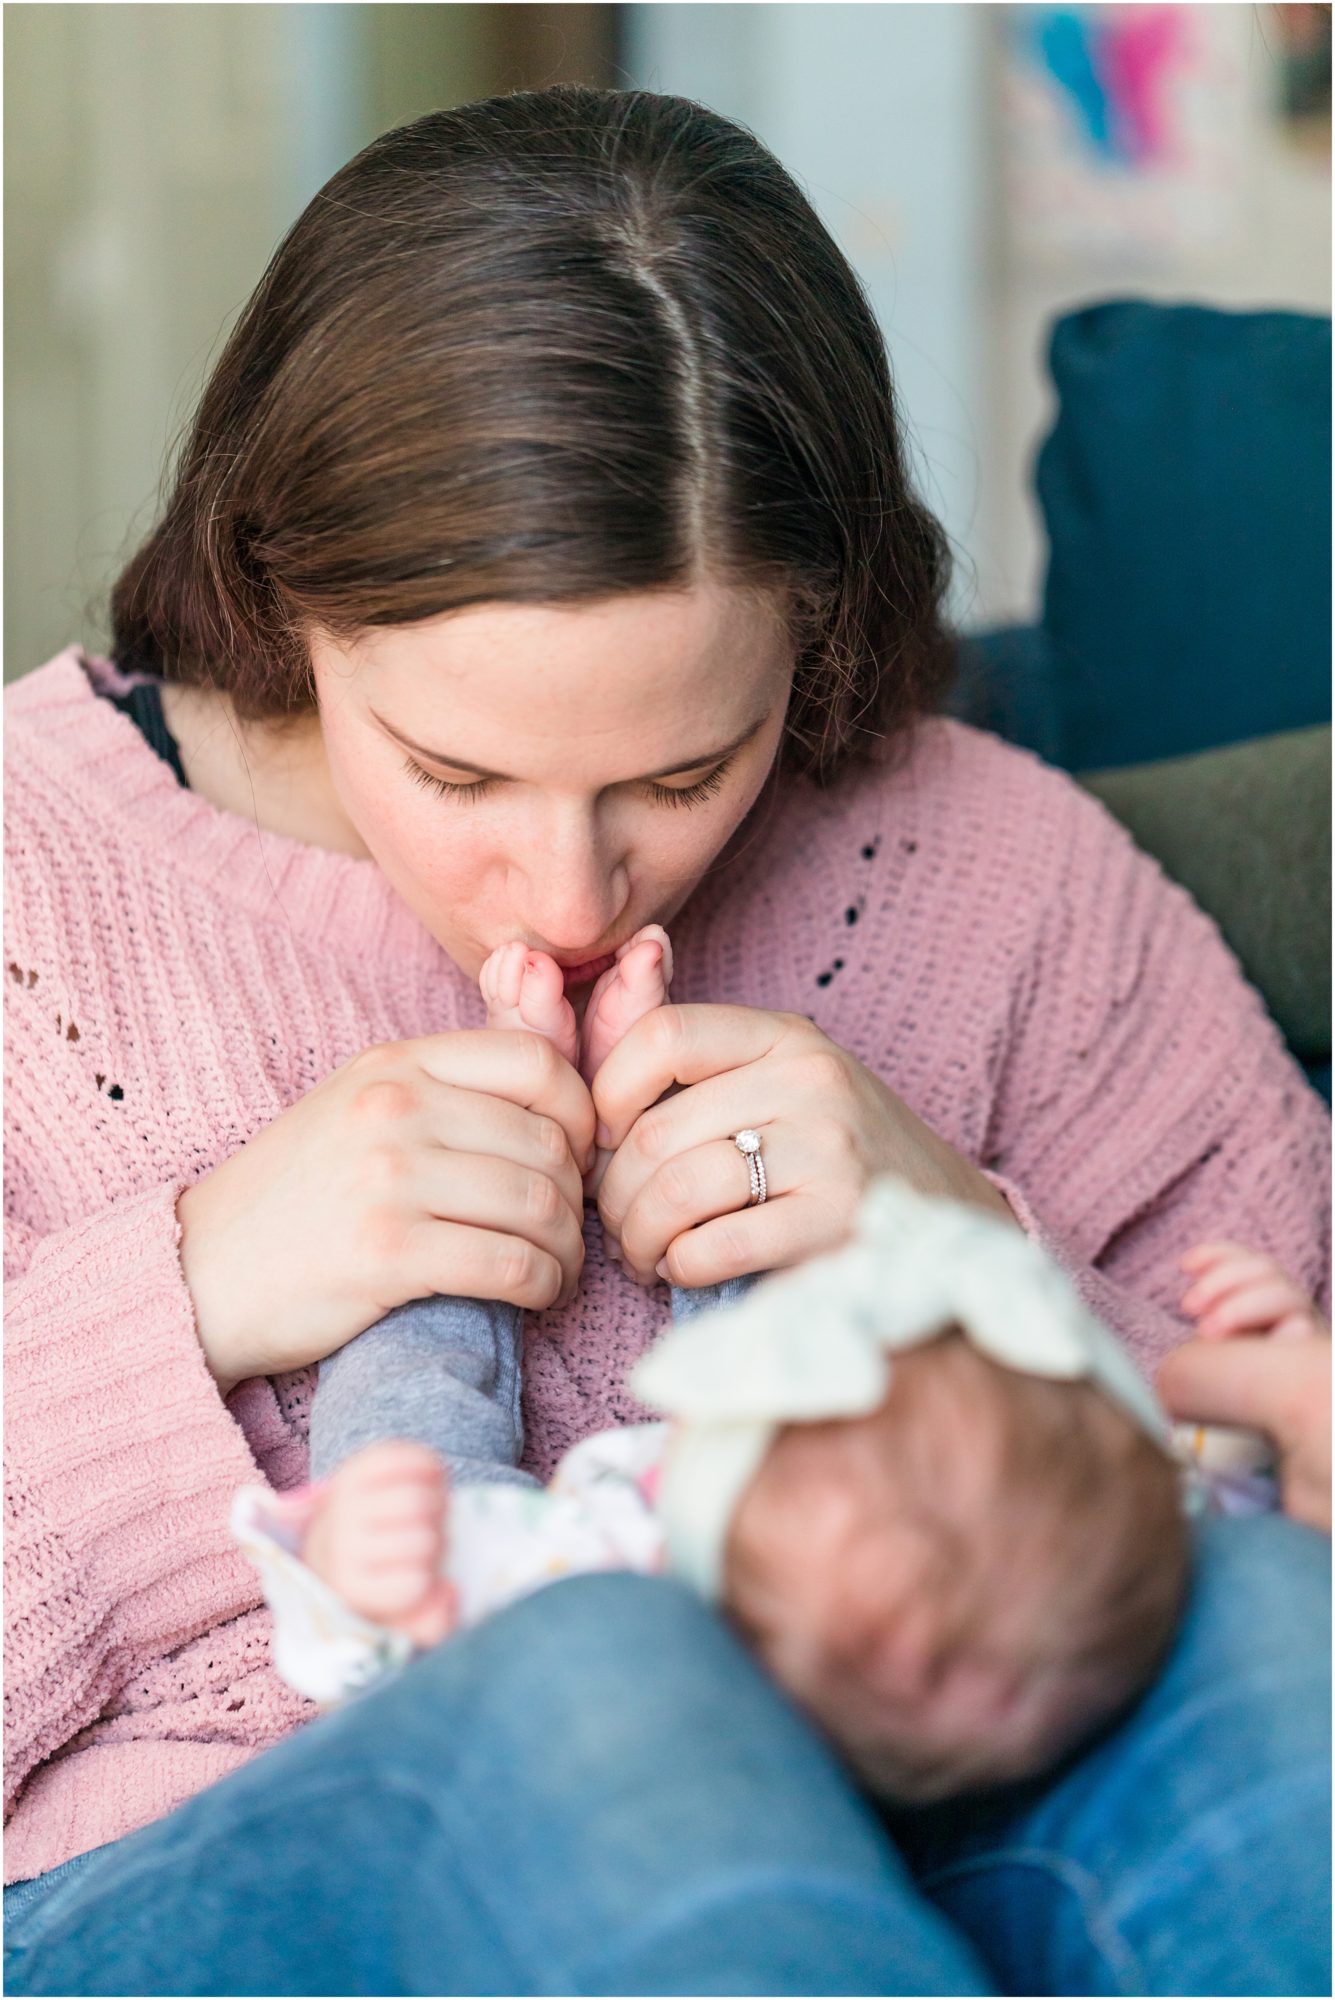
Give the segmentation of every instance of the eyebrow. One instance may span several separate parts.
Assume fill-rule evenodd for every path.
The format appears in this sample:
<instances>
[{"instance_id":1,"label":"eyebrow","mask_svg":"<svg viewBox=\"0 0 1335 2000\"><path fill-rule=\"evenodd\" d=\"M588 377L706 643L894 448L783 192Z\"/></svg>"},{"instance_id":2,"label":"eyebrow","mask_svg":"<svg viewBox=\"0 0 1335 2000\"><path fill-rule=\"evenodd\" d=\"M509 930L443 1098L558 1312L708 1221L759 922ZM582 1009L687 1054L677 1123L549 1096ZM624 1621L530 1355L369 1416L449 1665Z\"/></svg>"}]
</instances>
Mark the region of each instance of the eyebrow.
<instances>
[{"instance_id":1,"label":"eyebrow","mask_svg":"<svg viewBox=\"0 0 1335 2000\"><path fill-rule=\"evenodd\" d=\"M507 775L481 767L448 753L431 750L419 745L396 728L372 706L370 712L378 723L403 747L419 758L465 771L477 778L506 782L513 782ZM677 775L706 766L720 763L752 739L767 720L767 714L762 714L732 741L717 749L640 776L644 779L652 780Z\"/></svg>"}]
</instances>

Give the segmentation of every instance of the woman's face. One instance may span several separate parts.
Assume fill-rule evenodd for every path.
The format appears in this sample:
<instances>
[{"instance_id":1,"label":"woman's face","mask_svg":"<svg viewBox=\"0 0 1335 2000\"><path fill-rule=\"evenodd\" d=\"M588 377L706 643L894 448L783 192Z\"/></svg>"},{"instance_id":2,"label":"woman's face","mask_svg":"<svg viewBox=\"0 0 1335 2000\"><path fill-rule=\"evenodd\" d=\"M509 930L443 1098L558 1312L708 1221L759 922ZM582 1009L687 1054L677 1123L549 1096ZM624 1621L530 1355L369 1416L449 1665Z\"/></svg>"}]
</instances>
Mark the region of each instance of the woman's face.
<instances>
[{"instance_id":1,"label":"woman's face","mask_svg":"<svg viewBox=\"0 0 1335 2000\"><path fill-rule=\"evenodd\" d=\"M325 758L341 809L394 888L465 973L474 977L493 948L512 939L549 952L568 969L567 988L588 986L621 943L646 922L670 920L754 803L780 744L794 660L777 607L738 589L704 583L688 591L633 594L577 606L485 604L409 627L373 628L348 643L315 632L311 648Z\"/></svg>"}]
</instances>

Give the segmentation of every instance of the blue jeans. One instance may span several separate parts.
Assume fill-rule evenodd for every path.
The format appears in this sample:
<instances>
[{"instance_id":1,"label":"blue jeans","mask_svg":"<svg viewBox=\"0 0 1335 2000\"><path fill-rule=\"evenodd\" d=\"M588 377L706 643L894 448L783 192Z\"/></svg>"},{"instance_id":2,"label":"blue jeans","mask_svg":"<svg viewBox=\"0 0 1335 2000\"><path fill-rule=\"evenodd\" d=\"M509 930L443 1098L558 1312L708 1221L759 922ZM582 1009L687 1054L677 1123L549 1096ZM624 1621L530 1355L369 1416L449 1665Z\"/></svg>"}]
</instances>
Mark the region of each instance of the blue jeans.
<instances>
[{"instance_id":1,"label":"blue jeans","mask_svg":"<svg viewBox=\"0 0 1335 2000\"><path fill-rule=\"evenodd\" d=\"M1029 1791L883 1818L853 1790L830 1755L714 1616L674 1583L623 1574L584 1576L540 1591L414 1664L396 1681L306 1728L152 1826L6 1894L10 1994L1329 1994L1329 1543L1277 1516L1201 1523L1192 1604L1175 1648L1153 1689L1094 1747Z\"/></svg>"}]
</instances>

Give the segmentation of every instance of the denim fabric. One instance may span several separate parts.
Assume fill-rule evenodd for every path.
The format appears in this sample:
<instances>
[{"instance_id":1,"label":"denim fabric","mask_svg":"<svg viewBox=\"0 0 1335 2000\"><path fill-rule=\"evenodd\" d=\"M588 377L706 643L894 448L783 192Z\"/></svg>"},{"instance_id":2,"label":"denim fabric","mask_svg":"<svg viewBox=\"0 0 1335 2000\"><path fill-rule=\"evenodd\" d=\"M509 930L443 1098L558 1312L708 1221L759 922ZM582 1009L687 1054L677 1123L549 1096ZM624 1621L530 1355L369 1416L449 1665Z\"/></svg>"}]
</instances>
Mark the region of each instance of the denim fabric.
<instances>
[{"instance_id":1,"label":"denim fabric","mask_svg":"<svg viewBox=\"0 0 1335 2000\"><path fill-rule=\"evenodd\" d=\"M877 1818L720 1622L675 1584L607 1573L551 1586L421 1660L381 1691L308 1727L149 1828L5 1896L10 1994L1327 1994L1330 1990L1329 1542L1278 1517L1201 1523L1190 1613L1158 1681L1132 1712L1055 1778L993 1798Z\"/></svg>"},{"instance_id":2,"label":"denim fabric","mask_svg":"<svg viewBox=\"0 0 1335 2000\"><path fill-rule=\"evenodd\" d=\"M102 1851L79 1880L24 1911L9 1930L5 1985L11 1994L749 1994L983 1993L988 1982L967 1944L918 1896L869 1809L720 1622L681 1587L659 1580L603 1573L548 1587L419 1660L379 1691L312 1724L158 1823Z\"/></svg>"},{"instance_id":3,"label":"denim fabric","mask_svg":"<svg viewBox=\"0 0 1335 2000\"><path fill-rule=\"evenodd\" d=\"M1276 1514L1246 1519L1207 1518L1196 1525L1195 1578L1189 1616L1165 1667L1131 1714L1054 1778L976 1802L887 1817L887 1827L935 1905L976 1942L1005 1992L1174 1995L1328 1994L1331 1989L1330 1542Z\"/></svg>"}]
</instances>

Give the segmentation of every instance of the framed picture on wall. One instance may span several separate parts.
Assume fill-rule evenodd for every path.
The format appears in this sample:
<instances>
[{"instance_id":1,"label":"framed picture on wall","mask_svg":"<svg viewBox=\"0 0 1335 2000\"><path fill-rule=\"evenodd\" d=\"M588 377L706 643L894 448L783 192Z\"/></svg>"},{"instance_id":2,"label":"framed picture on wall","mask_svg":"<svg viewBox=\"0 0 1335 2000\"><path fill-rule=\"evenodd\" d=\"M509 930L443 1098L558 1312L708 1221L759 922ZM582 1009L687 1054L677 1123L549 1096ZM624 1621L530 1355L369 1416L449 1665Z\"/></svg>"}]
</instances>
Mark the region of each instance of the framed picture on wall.
<instances>
[{"instance_id":1,"label":"framed picture on wall","mask_svg":"<svg viewBox=\"0 0 1335 2000\"><path fill-rule=\"evenodd\" d=\"M1209 262L1232 247L1239 227L1248 107L1243 41L1249 9L1208 5L1039 5L1002 8L1001 92L1002 149L1013 254L1023 268L1096 272L1100 265L1156 267Z\"/></svg>"}]
</instances>

